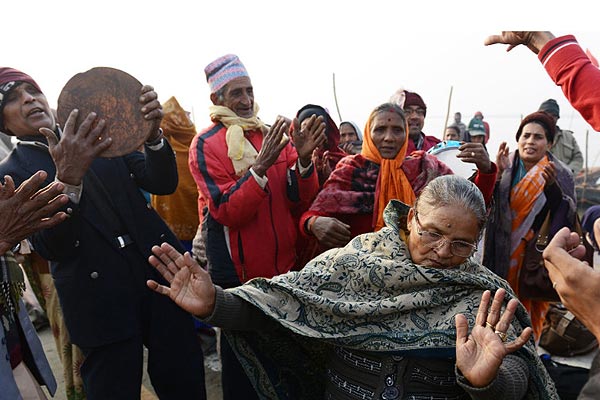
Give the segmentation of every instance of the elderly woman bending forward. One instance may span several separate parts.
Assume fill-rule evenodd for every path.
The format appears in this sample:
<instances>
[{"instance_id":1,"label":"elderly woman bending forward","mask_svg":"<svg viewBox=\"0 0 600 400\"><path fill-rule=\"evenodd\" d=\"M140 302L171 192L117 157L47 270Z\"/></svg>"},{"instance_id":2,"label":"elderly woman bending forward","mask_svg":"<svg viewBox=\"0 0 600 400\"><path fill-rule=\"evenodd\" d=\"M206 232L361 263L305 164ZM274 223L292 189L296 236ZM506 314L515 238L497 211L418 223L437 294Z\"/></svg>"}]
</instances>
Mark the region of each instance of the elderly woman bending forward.
<instances>
[{"instance_id":1,"label":"elderly woman bending forward","mask_svg":"<svg viewBox=\"0 0 600 400\"><path fill-rule=\"evenodd\" d=\"M150 288L169 297L187 311L223 328L262 398L393 399L417 398L458 399L488 399L557 398L553 385L535 353L526 311L516 299L507 283L471 258L485 220L485 205L481 192L474 184L458 176L448 175L431 180L417 199L413 209L395 200L385 210L386 228L357 237L344 247L327 251L310 262L305 268L269 279L257 278L240 287L224 290L213 285L208 274L195 263L189 254L181 255L168 245L155 246L150 261L170 283L170 288L148 280Z\"/></svg>"}]
</instances>

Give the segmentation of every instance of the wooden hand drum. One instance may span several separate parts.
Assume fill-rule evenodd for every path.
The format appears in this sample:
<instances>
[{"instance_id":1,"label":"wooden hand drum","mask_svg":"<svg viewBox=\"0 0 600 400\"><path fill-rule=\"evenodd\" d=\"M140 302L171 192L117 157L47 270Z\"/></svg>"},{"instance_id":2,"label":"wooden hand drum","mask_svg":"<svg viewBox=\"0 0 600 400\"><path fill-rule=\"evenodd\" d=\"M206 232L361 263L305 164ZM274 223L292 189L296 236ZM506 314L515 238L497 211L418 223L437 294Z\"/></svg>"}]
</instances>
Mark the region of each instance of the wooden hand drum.
<instances>
[{"instance_id":1,"label":"wooden hand drum","mask_svg":"<svg viewBox=\"0 0 600 400\"><path fill-rule=\"evenodd\" d=\"M59 123L63 129L70 113L74 109L78 109L79 113L76 123L77 128L90 112L95 112L99 118L105 119L106 123L104 134L112 138L113 144L99 156L104 157L118 157L137 150L152 132L153 122L145 119L140 111L142 105L139 101L142 85L139 81L130 75L120 70L106 67L97 67L76 75L69 80L62 90L59 97L57 111Z\"/></svg>"}]
</instances>

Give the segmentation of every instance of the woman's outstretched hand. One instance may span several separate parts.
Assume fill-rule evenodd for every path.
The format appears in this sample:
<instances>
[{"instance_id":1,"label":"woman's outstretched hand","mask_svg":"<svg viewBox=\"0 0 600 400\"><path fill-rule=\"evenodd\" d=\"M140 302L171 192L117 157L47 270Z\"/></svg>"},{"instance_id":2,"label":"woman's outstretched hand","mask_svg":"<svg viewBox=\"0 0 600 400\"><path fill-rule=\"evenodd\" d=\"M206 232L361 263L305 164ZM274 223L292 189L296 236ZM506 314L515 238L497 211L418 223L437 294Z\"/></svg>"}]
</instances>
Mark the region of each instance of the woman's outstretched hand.
<instances>
[{"instance_id":1,"label":"woman's outstretched hand","mask_svg":"<svg viewBox=\"0 0 600 400\"><path fill-rule=\"evenodd\" d=\"M505 289L499 289L495 294L491 306L489 306L491 295L490 291L485 291L482 296L474 326L470 334L467 319L463 314L456 314L456 364L458 368L473 387L484 387L490 384L496 377L505 356L521 348L528 340L533 331L529 326L523 330L519 337L512 341L507 341L507 333L519 302L515 299L511 299L508 303L505 310L501 313L505 293Z\"/></svg>"},{"instance_id":2,"label":"woman's outstretched hand","mask_svg":"<svg viewBox=\"0 0 600 400\"><path fill-rule=\"evenodd\" d=\"M207 317L213 313L215 305L215 289L208 272L201 268L188 251L183 255L166 242L161 245L152 247L153 255L149 257L149 263L158 270L163 277L169 282L170 287L164 286L153 280L147 280L147 286L151 289L170 298L183 309L198 317Z\"/></svg>"}]
</instances>

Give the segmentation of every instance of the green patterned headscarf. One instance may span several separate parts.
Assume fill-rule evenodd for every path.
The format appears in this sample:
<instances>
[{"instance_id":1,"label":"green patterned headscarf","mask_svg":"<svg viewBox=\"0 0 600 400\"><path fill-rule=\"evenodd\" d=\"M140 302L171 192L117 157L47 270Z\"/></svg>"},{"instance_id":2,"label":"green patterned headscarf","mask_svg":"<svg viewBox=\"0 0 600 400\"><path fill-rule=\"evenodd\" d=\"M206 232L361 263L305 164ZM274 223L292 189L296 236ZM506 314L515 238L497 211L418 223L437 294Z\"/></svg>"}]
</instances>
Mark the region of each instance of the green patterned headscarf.
<instances>
[{"instance_id":1,"label":"green patterned headscarf","mask_svg":"<svg viewBox=\"0 0 600 400\"><path fill-rule=\"evenodd\" d=\"M253 332L225 332L265 398L286 398L285 391L317 394L324 383L321 366L315 365L315 360L324 360L327 355L323 343L371 352L422 353L454 354L456 336L455 315L462 312L472 328L483 291L504 288L512 299L516 297L506 282L472 259L452 269L440 269L420 266L412 262L407 246L401 238L400 226L404 226L409 206L393 201L385 210L386 227L379 231L358 236L343 248L333 249L317 257L299 272L292 272L269 279L257 278L242 286L228 290L258 308L278 323L278 328L265 334ZM552 398L553 386L537 355L533 340L517 353L527 359L532 379L529 399ZM508 332L509 340L514 340L530 322L526 311L521 305ZM272 366L291 358L294 364L287 367L277 366L274 373ZM291 390L281 376L288 373L293 377L284 379L296 382ZM289 342L281 341L281 335L290 337ZM308 383L307 374L315 378Z\"/></svg>"}]
</instances>

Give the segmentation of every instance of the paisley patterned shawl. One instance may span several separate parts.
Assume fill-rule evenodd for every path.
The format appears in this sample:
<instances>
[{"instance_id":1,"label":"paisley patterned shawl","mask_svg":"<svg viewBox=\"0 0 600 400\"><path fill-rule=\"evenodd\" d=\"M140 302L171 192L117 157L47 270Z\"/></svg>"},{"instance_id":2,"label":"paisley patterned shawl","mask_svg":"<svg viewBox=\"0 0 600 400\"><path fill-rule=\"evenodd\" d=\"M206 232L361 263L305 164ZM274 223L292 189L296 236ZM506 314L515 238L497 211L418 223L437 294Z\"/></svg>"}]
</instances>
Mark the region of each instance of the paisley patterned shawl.
<instances>
[{"instance_id":1,"label":"paisley patterned shawl","mask_svg":"<svg viewBox=\"0 0 600 400\"><path fill-rule=\"evenodd\" d=\"M264 398L288 398L292 392L292 398L315 398L310 393L323 395L324 376L323 365L315 365L315 361L324 362L328 345L342 346L364 351L383 352L396 352L432 350L447 350L454 353L455 341L454 316L463 312L472 327L483 290L503 288L514 297L513 292L505 281L471 259L453 269L440 269L423 267L412 263L406 245L400 238L399 220L404 220L409 207L393 200L385 210L387 227L377 232L358 236L343 248L330 250L317 257L301 270L268 279L257 278L242 286L230 290L234 294L251 303L277 322L280 327L266 333L226 332L228 338ZM553 398L547 391L554 390L531 341L517 354L527 359L531 370L530 399ZM513 340L530 322L526 311L521 305L508 332L509 340ZM293 360L286 368L278 363ZM289 341L281 341L280 335L288 336ZM278 365L273 373L273 362Z\"/></svg>"}]
</instances>

